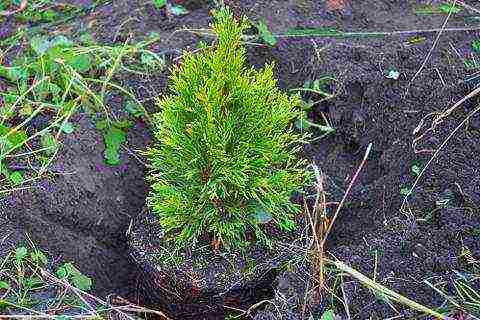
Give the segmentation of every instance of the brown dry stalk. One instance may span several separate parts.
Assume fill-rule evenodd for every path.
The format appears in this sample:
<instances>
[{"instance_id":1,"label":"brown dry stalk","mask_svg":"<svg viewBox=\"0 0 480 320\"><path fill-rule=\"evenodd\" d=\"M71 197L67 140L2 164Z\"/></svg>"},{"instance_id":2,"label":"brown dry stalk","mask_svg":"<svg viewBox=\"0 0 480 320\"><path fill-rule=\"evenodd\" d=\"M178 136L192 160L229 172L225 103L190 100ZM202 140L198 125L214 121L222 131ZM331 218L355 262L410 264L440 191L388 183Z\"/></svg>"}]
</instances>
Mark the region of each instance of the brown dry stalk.
<instances>
[{"instance_id":1,"label":"brown dry stalk","mask_svg":"<svg viewBox=\"0 0 480 320\"><path fill-rule=\"evenodd\" d=\"M372 149L373 145L371 142L368 146L363 158L359 166L351 180L344 195L337 208L332 218L324 235L321 246L323 247L334 224L339 214L339 213L343 206L350 192L350 191L364 166Z\"/></svg>"},{"instance_id":2,"label":"brown dry stalk","mask_svg":"<svg viewBox=\"0 0 480 320\"><path fill-rule=\"evenodd\" d=\"M431 164L438 156L443 149L460 128L462 128L469 121L471 117L480 112L480 107L477 107L469 113L462 122L455 127L455 128L435 151L429 160L418 175L412 186L404 197L403 202L401 207L401 211L405 213L407 212L406 208L408 199ZM444 118L451 114L453 111L467 100L474 97L480 93L480 87L472 91L472 92L461 99L450 108L445 111L441 113L437 113L438 117L434 119L434 120L430 128L429 128L418 138L414 139L414 143L423 137L429 132L433 131L438 125L442 123ZM422 119L417 127L413 133L416 134L423 127L424 119L432 114L430 114Z\"/></svg>"}]
</instances>

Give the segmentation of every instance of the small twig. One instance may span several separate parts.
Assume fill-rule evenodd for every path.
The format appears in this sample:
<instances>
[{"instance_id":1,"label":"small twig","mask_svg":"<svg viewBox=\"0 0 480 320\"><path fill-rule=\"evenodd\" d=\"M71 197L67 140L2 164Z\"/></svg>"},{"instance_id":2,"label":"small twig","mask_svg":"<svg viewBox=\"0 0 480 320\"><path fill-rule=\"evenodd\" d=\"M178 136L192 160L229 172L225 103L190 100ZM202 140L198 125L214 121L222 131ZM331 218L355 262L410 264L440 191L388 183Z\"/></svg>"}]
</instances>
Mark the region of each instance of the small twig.
<instances>
[{"instance_id":1,"label":"small twig","mask_svg":"<svg viewBox=\"0 0 480 320\"><path fill-rule=\"evenodd\" d=\"M407 87L409 88L412 83L414 82L418 75L422 72L430 58L439 41L442 34L445 29L448 22L451 16L456 4L456 0L455 0L453 4L453 8L451 8L441 27L441 28L438 32L433 44L430 49L420 67L414 75L410 80ZM407 88L407 92L408 94L408 90Z\"/></svg>"}]
</instances>

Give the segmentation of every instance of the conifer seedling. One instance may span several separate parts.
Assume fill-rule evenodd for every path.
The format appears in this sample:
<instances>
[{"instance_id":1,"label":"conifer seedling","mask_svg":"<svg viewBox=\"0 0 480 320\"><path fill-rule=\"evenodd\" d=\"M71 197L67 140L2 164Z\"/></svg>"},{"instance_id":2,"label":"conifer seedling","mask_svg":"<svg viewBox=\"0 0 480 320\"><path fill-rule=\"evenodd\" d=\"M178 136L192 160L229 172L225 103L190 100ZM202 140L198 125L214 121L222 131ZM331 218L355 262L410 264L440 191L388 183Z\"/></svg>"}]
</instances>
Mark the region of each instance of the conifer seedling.
<instances>
[{"instance_id":1,"label":"conifer seedling","mask_svg":"<svg viewBox=\"0 0 480 320\"><path fill-rule=\"evenodd\" d=\"M249 27L246 18L236 21L228 8L214 12L214 30L218 38L212 47L204 47L197 53L185 53L182 62L173 68L168 94L159 100L159 113L154 115L154 144L146 152L150 168L148 179L152 187L147 202L150 209L158 218L168 237L181 247L192 244L200 240L207 240L215 246L230 250L241 248L252 242L268 243L271 236L269 229L288 231L295 229L295 215L300 211L300 206L291 202L291 197L302 189L309 176L302 161L297 158L300 138L292 129L300 102L298 96L289 96L278 89L274 73L274 65L270 64L259 70L248 67L246 63L246 51L242 44L243 32Z\"/></svg>"}]
</instances>

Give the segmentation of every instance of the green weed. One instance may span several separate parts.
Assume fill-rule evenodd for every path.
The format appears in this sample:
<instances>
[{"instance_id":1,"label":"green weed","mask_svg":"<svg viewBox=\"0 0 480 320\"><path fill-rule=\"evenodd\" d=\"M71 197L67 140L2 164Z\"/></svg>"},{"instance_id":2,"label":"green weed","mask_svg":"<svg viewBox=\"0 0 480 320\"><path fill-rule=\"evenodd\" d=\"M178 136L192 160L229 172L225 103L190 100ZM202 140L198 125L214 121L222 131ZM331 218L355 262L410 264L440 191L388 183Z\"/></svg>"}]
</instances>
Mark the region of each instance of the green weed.
<instances>
[{"instance_id":1,"label":"green weed","mask_svg":"<svg viewBox=\"0 0 480 320\"><path fill-rule=\"evenodd\" d=\"M0 173L4 178L0 183L9 187L0 192L7 192L38 179L44 174L60 150L62 136L73 133L76 128L71 119L74 114L80 110L94 115L99 113L103 116L105 123L101 129L104 134L106 146L105 157L107 164L114 165L120 163L118 152L121 143L125 141L125 131L129 125L119 128L121 123L110 111L107 102L112 93L118 93L127 97L128 104L126 108L135 118L144 117L147 121L149 117L142 105L130 91L115 83L112 79L118 72L144 74L154 68L161 70L164 64L164 58L147 49L149 45L159 39L154 37L132 45L126 43L114 46L102 46L91 42L87 45L79 45L64 36L57 36L52 38L35 36L29 40L29 47L8 66L0 65L0 76L9 82L6 90L0 94L3 103L0 109ZM33 163L41 169L26 173L8 169L11 163L19 161ZM44 121L39 124L39 118Z\"/></svg>"},{"instance_id":2,"label":"green weed","mask_svg":"<svg viewBox=\"0 0 480 320\"><path fill-rule=\"evenodd\" d=\"M60 305L68 306L69 311L78 308L83 309L83 302L73 295L69 294L54 296L57 292L57 288L47 279L45 275L50 267L49 260L46 254L39 250L33 245L27 246L20 246L2 258L0 265L0 312L9 314L23 311L34 310L38 308L53 308ZM89 291L92 285L92 281L75 268L71 262L61 265L56 272L60 279L67 281L77 288L84 291ZM45 298L46 296L50 296L46 302Z\"/></svg>"}]
</instances>

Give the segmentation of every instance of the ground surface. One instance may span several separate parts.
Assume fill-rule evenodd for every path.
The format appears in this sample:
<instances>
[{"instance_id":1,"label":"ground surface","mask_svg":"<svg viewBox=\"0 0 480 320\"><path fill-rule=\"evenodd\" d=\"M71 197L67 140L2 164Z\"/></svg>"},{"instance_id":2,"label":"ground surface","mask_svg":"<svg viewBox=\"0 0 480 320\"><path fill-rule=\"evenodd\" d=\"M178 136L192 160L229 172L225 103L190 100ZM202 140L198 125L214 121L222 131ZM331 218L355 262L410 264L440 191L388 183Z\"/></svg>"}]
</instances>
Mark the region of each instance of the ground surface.
<instances>
[{"instance_id":1,"label":"ground surface","mask_svg":"<svg viewBox=\"0 0 480 320\"><path fill-rule=\"evenodd\" d=\"M439 307L444 300L423 282L426 278L433 282L451 281L454 270L469 271L472 267L464 253L469 250L473 258L480 256L480 187L479 156L480 118L475 116L455 134L428 168L401 211L405 190L415 182L415 166L422 168L433 154L416 152L412 147L413 132L423 117L432 112L443 112L475 88L474 81L467 81L479 68L466 68L465 60L476 59L470 43L480 36L479 31L444 31L424 67L418 73L438 34L430 31L413 32L440 28L447 16L443 14L417 15L414 11L427 1L349 1L341 11L328 10L323 1L295 0L273 1L229 1L236 14L244 14L257 21L264 18L273 33L283 33L292 28L330 27L353 32L376 32L411 31L389 35L338 37L280 37L276 47L249 45L249 62L260 67L266 62L275 61L280 85L286 89L297 88L310 81L327 76L336 79L326 88L337 95L333 99L316 104L309 116L320 124L322 111L330 121L336 132L305 147L305 156L315 162L327 176L326 186L331 202L340 200L369 143L373 143L373 152L350 194L345 209L335 224L328 247L331 254L381 283L429 306ZM103 165L101 137L87 116L79 114L74 120L81 128L66 139L55 167L72 174L61 174L43 181L33 189L16 192L1 201L1 211L13 224L12 229L28 232L39 245L53 255L65 256L77 262L82 272L94 278L96 293L103 296L113 292L135 298L137 271L126 254L125 234L130 220L142 210L147 189L143 181L144 168L141 162L126 150L122 151L122 166L110 167ZM210 21L209 10L214 6L207 1L189 4L190 14L180 17L167 17L164 11L155 10L150 0L109 2L68 23L49 28L68 35L89 31L100 42L110 43L145 37L149 32L158 32L162 38L153 49L166 54L170 62L179 56L182 49L194 49L202 36L190 32L174 30L207 28ZM397 312L354 281L345 281L345 291L350 315L356 319L382 319L395 316ZM437 129L420 141L418 149L437 148L477 104L476 97L456 109ZM153 106L153 101L166 87L168 71L160 71L150 77L131 77L122 81L133 88L149 109ZM135 150L149 143L148 131L140 122L128 136L128 150ZM464 10L448 19L447 28L466 27L467 17L476 16L478 12ZM10 17L0 28L0 38L14 32L17 22ZM387 79L388 70L398 70L399 80ZM436 203L452 193L450 203L443 207ZM412 37L424 37L417 44ZM429 118L422 131L432 123ZM314 137L322 134L313 130Z\"/></svg>"}]
</instances>

